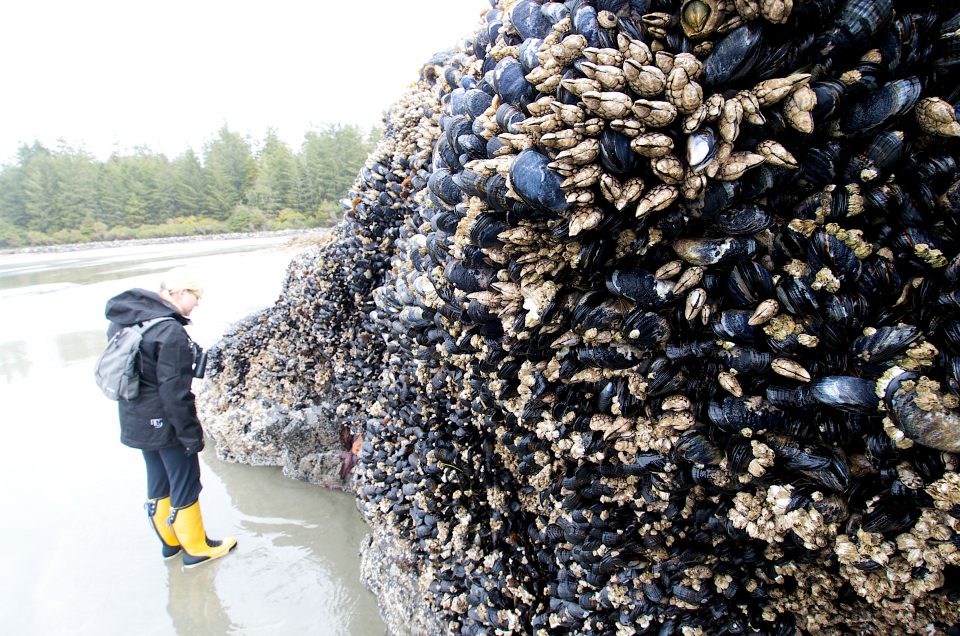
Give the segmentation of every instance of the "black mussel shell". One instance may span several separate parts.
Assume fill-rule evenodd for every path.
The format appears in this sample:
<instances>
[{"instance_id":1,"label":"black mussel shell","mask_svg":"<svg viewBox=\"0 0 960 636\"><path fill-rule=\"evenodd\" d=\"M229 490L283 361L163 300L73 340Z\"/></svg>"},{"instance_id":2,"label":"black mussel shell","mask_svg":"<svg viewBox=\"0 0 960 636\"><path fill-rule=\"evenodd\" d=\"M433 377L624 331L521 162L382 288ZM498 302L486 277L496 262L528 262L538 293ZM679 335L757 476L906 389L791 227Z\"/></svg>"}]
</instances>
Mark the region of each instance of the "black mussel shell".
<instances>
[{"instance_id":1,"label":"black mussel shell","mask_svg":"<svg viewBox=\"0 0 960 636\"><path fill-rule=\"evenodd\" d=\"M914 106L920 95L922 86L918 78L911 77L892 81L872 93L864 99L853 104L840 118L840 131L846 135L859 137L873 134L888 122L901 116Z\"/></svg>"},{"instance_id":2,"label":"black mussel shell","mask_svg":"<svg viewBox=\"0 0 960 636\"><path fill-rule=\"evenodd\" d=\"M550 20L542 13L540 4L531 0L521 0L515 4L510 12L510 21L523 39L534 38L542 38L549 34L552 27Z\"/></svg>"},{"instance_id":3,"label":"black mussel shell","mask_svg":"<svg viewBox=\"0 0 960 636\"><path fill-rule=\"evenodd\" d=\"M866 414L876 412L879 402L875 392L875 382L861 378L849 376L829 376L818 379L809 386L809 395L821 404L852 413L862 413Z\"/></svg>"},{"instance_id":4,"label":"black mussel shell","mask_svg":"<svg viewBox=\"0 0 960 636\"><path fill-rule=\"evenodd\" d=\"M541 154L534 150L525 150L516 157L510 169L510 183L518 195L529 205L534 208L554 212L564 212L569 206L561 185L563 178L548 167L550 160L546 155Z\"/></svg>"}]
</instances>

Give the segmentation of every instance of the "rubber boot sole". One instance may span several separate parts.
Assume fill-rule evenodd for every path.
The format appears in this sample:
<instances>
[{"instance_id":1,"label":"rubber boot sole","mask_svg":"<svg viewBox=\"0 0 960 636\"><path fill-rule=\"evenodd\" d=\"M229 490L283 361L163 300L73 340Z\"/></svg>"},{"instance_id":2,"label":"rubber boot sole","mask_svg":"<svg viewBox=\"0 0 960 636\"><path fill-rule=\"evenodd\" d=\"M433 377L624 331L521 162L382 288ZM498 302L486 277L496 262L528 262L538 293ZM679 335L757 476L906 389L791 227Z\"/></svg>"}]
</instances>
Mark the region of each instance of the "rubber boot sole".
<instances>
[{"instance_id":1,"label":"rubber boot sole","mask_svg":"<svg viewBox=\"0 0 960 636\"><path fill-rule=\"evenodd\" d=\"M198 558L202 559L193 563L184 563L184 569L192 569L205 564L209 562L223 557L232 552L237 546L236 541L227 551L215 556L201 557L189 557L192 558ZM185 558L190 555L184 553Z\"/></svg>"}]
</instances>

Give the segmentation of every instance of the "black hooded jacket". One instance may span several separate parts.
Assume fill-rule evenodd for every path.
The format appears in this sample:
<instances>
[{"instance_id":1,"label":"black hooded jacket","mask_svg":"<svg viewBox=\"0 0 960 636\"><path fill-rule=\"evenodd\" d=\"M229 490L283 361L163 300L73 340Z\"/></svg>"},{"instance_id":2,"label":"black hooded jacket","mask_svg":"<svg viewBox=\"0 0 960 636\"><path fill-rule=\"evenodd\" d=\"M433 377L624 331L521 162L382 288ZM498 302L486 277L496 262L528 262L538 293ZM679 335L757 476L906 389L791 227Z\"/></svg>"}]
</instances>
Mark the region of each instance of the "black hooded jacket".
<instances>
[{"instance_id":1,"label":"black hooded jacket","mask_svg":"<svg viewBox=\"0 0 960 636\"><path fill-rule=\"evenodd\" d=\"M105 316L111 323L108 329L108 338L122 327L163 316L175 318L155 324L144 334L140 349L141 355L140 394L133 400L119 402L119 416L121 428L121 442L128 446L145 450L155 450L182 444L190 455L203 449L203 431L196 411L195 397L191 391L194 355L193 346L183 326L190 323L177 309L154 292L142 289L131 289L112 298L106 303Z\"/></svg>"}]
</instances>

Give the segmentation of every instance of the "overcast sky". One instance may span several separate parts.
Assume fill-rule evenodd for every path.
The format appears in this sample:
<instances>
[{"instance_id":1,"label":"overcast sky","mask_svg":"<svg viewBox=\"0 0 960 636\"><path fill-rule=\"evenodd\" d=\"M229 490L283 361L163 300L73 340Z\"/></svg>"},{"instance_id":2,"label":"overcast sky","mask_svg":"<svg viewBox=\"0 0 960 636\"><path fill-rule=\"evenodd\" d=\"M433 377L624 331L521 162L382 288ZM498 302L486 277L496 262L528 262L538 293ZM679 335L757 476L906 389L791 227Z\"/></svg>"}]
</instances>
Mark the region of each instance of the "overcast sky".
<instances>
[{"instance_id":1,"label":"overcast sky","mask_svg":"<svg viewBox=\"0 0 960 636\"><path fill-rule=\"evenodd\" d=\"M296 151L305 131L330 123L376 125L381 115L417 77L418 68L434 53L452 47L471 34L489 4L488 0L357 0L350 2L287 0L249 2L241 0L166 0L162 2L135 0L12 0L0 6L0 163L12 162L19 144L37 139L51 148L62 138L69 146L82 147L103 160L116 150L123 153L142 145L172 158L191 146L197 153L223 124L259 141L270 126Z\"/></svg>"}]
</instances>

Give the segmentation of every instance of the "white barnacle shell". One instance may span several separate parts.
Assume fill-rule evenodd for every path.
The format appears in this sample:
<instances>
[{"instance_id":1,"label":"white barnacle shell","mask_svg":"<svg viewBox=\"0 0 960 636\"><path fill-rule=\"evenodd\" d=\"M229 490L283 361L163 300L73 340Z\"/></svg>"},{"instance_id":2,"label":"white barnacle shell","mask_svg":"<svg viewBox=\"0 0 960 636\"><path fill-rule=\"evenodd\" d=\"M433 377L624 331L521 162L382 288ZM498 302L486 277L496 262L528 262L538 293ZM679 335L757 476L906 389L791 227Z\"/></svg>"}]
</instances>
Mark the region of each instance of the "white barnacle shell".
<instances>
[{"instance_id":1,"label":"white barnacle shell","mask_svg":"<svg viewBox=\"0 0 960 636\"><path fill-rule=\"evenodd\" d=\"M600 82L596 80L588 78L578 78L574 79L563 79L560 83L565 89L577 96L581 97L588 92L598 92L602 89Z\"/></svg>"},{"instance_id":2,"label":"white barnacle shell","mask_svg":"<svg viewBox=\"0 0 960 636\"><path fill-rule=\"evenodd\" d=\"M757 152L761 154L766 158L766 162L775 165L794 169L800 167L796 158L779 143L773 140L763 140L757 147Z\"/></svg>"},{"instance_id":3,"label":"white barnacle shell","mask_svg":"<svg viewBox=\"0 0 960 636\"><path fill-rule=\"evenodd\" d=\"M598 81L604 90L619 90L624 86L625 82L624 71L619 67L607 65L600 65L589 62L584 62L581 66L584 73L589 77Z\"/></svg>"},{"instance_id":4,"label":"white barnacle shell","mask_svg":"<svg viewBox=\"0 0 960 636\"><path fill-rule=\"evenodd\" d=\"M626 94L614 91L586 91L580 95L581 99L588 110L602 117L609 119L621 118L630 113L633 103L630 97Z\"/></svg>"},{"instance_id":5,"label":"white barnacle shell","mask_svg":"<svg viewBox=\"0 0 960 636\"><path fill-rule=\"evenodd\" d=\"M667 156L672 151L674 144L671 137L661 133L651 132L639 135L631 141L630 147L637 153L649 158L654 158Z\"/></svg>"},{"instance_id":6,"label":"white barnacle shell","mask_svg":"<svg viewBox=\"0 0 960 636\"><path fill-rule=\"evenodd\" d=\"M776 373L785 377L803 382L809 382L811 378L810 372L796 362L787 358L775 358L771 363L771 369Z\"/></svg>"},{"instance_id":7,"label":"white barnacle shell","mask_svg":"<svg viewBox=\"0 0 960 636\"><path fill-rule=\"evenodd\" d=\"M665 101L639 99L635 101L632 109L634 114L641 123L654 127L664 127L669 125L676 117L678 112L675 106L669 102Z\"/></svg>"},{"instance_id":8,"label":"white barnacle shell","mask_svg":"<svg viewBox=\"0 0 960 636\"><path fill-rule=\"evenodd\" d=\"M816 93L805 83L788 95L783 104L783 110L789 125L800 132L809 134L813 132L814 128L812 113L817 104Z\"/></svg>"},{"instance_id":9,"label":"white barnacle shell","mask_svg":"<svg viewBox=\"0 0 960 636\"><path fill-rule=\"evenodd\" d=\"M929 134L954 137L960 137L960 127L954 107L949 103L937 97L925 97L918 102L915 109L915 116L920 127Z\"/></svg>"},{"instance_id":10,"label":"white barnacle shell","mask_svg":"<svg viewBox=\"0 0 960 636\"><path fill-rule=\"evenodd\" d=\"M679 190L673 186L661 184L653 187L644 194L639 203L636 212L636 216L640 218L651 212L662 210L670 206L679 196Z\"/></svg>"},{"instance_id":11,"label":"white barnacle shell","mask_svg":"<svg viewBox=\"0 0 960 636\"><path fill-rule=\"evenodd\" d=\"M588 47L583 50L583 56L595 64L604 65L618 66L622 64L624 60L624 56L619 50L610 48L602 48Z\"/></svg>"},{"instance_id":12,"label":"white barnacle shell","mask_svg":"<svg viewBox=\"0 0 960 636\"><path fill-rule=\"evenodd\" d=\"M623 65L623 69L626 81L632 91L642 97L655 97L661 93L666 86L667 76L657 66L649 65L642 65L631 59L627 59Z\"/></svg>"}]
</instances>

